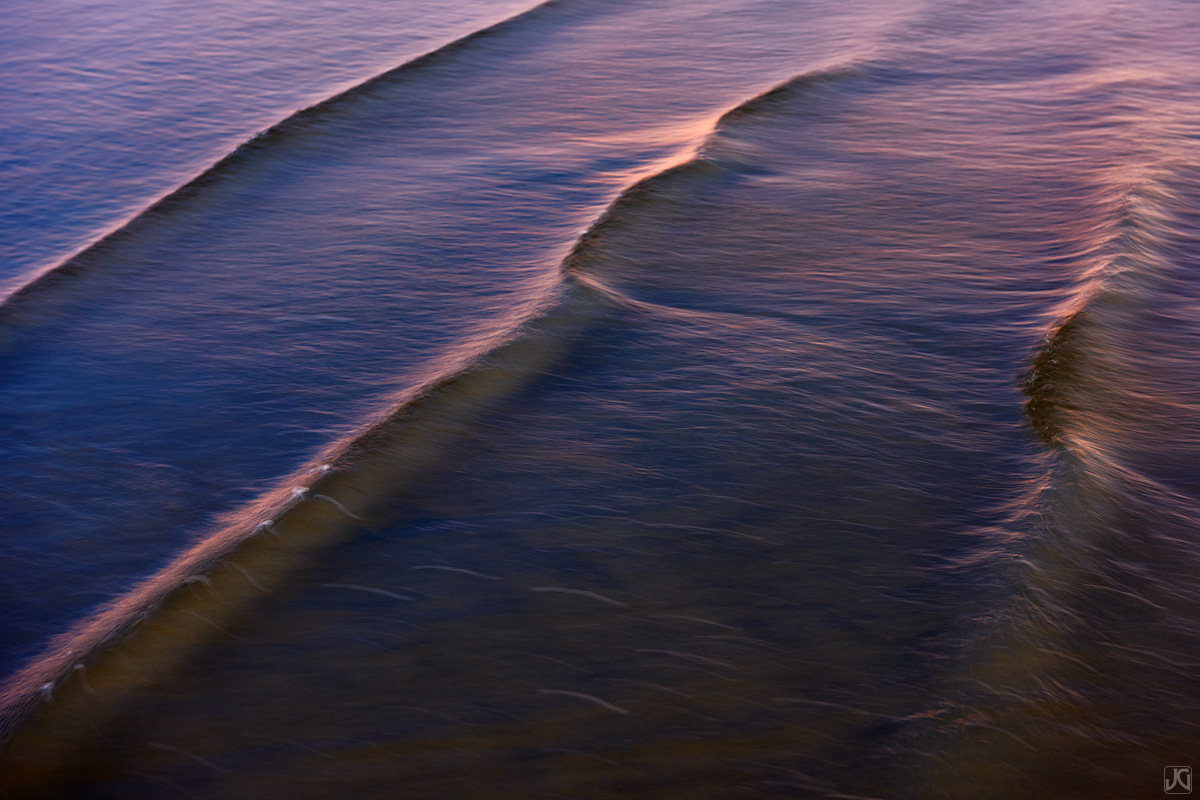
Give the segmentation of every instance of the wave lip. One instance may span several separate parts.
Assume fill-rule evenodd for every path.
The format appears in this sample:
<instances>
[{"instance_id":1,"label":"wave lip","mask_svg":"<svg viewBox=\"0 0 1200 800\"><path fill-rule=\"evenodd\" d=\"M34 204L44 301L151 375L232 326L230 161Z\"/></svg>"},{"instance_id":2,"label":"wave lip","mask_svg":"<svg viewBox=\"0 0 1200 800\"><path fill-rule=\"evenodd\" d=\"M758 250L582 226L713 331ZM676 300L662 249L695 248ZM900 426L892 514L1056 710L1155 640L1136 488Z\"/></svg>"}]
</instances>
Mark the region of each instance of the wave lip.
<instances>
[{"instance_id":1,"label":"wave lip","mask_svg":"<svg viewBox=\"0 0 1200 800\"><path fill-rule=\"evenodd\" d=\"M1138 315L1174 269L1162 246L1169 234L1171 222L1164 209L1171 195L1163 184L1148 181L1122 192L1117 220L1097 250L1097 263L1085 274L1066 311L1041 341L1022 380L1027 416L1042 441L1058 448L1067 445L1071 431L1081 428L1072 422L1106 397L1116 400L1110 386L1127 369L1117 362L1137 357L1130 344L1137 339ZM1121 415L1124 409L1119 401L1107 407L1108 416Z\"/></svg>"},{"instance_id":2,"label":"wave lip","mask_svg":"<svg viewBox=\"0 0 1200 800\"><path fill-rule=\"evenodd\" d=\"M693 196L709 181L717 181L756 171L751 145L739 140L736 134L739 129L762 115L771 113L782 103L836 86L848 80L866 75L872 64L865 59L836 61L816 66L754 96L717 116L709 133L690 156L632 184L613 201L596 222L581 236L563 263L564 272L616 296L620 294L615 287L605 282L603 238L640 213L645 206L660 202L667 202L680 193Z\"/></svg>"}]
</instances>

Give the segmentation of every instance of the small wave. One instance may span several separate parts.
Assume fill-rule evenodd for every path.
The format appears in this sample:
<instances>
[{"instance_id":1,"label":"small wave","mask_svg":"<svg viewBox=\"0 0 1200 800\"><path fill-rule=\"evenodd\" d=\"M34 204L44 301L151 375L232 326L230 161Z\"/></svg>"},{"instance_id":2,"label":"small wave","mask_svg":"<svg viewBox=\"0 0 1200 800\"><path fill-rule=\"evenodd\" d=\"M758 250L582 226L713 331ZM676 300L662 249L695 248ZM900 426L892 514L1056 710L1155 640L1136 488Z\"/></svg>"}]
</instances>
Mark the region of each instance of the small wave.
<instances>
[{"instance_id":1,"label":"small wave","mask_svg":"<svg viewBox=\"0 0 1200 800\"><path fill-rule=\"evenodd\" d=\"M298 111L270 127L255 134L212 165L63 260L43 270L0 300L0 347L11 343L19 329L68 304L72 298L86 294L86 287L80 285L80 278L101 273L110 277L120 274L122 269L119 259L105 258L113 247L141 235L154 218L186 206L205 189L295 134L305 131L319 120L369 96L378 89L440 65L477 42L528 22L548 10L562 5L562 0L545 0L530 9L462 37Z\"/></svg>"},{"instance_id":2,"label":"small wave","mask_svg":"<svg viewBox=\"0 0 1200 800\"><path fill-rule=\"evenodd\" d=\"M399 400L387 414L361 432L329 448L316 462L281 482L276 489L225 520L225 524L154 577L53 642L46 652L0 688L0 742L6 742L2 785L33 786L43 784L66 755L72 737L62 735L64 726L118 709L130 693L160 675L169 674L186 652L224 629L239 610L282 583L319 553L368 523L383 500L420 477L467 424L545 372L587 328L602 318L610 307L637 304L604 284L592 267L601 257L606 231L641 203L654 200L661 187L693 179L706 180L732 169L705 155L721 130L768 107L777 98L851 72L844 70L823 70L798 76L718 117L711 135L696 156L638 182L623 191L577 241L562 263L558 281L499 333L449 356L441 374ZM248 143L188 186L196 186L214 178L240 158L338 101L333 97ZM430 63L430 59L481 36L480 32L371 81L377 81ZM83 261L75 258L44 280L44 288L68 278ZM186 187L146 212L183 199L190 190ZM14 306L0 306L0 326L10 319ZM30 286L23 296L29 297L43 290Z\"/></svg>"},{"instance_id":3,"label":"small wave","mask_svg":"<svg viewBox=\"0 0 1200 800\"><path fill-rule=\"evenodd\" d=\"M562 263L557 282L492 338L450 354L439 376L404 396L374 424L329 448L315 463L281 481L276 489L225 520L223 525L157 575L56 640L44 654L0 688L0 740L8 743L0 768L0 786L38 787L53 782L55 769L71 757L72 730L122 708L146 684L171 673L187 653L230 628L237 615L333 545L349 537L376 516L382 503L421 478L468 424L545 373L593 325L601 324L612 308L641 305L607 282L610 237L624 222L681 193L692 197L712 181L731 180L755 167L737 154L737 131L784 103L791 103L865 73L866 64L849 63L807 71L713 118L712 133L691 157L627 187L577 241Z\"/></svg>"},{"instance_id":4,"label":"small wave","mask_svg":"<svg viewBox=\"0 0 1200 800\"><path fill-rule=\"evenodd\" d=\"M795 76L725 112L720 118L713 134L725 133L745 119L773 111L778 108L795 102L798 96L834 87L848 79L863 76L868 65L865 61L835 63L818 67Z\"/></svg>"},{"instance_id":5,"label":"small wave","mask_svg":"<svg viewBox=\"0 0 1200 800\"><path fill-rule=\"evenodd\" d=\"M1156 369L1156 360L1175 357L1171 294L1182 286L1170 243L1180 237L1171 211L1179 203L1167 180L1154 178L1111 188L1110 219L1073 296L1032 357L1023 385L1030 424L1046 447L1043 472L1006 526L1024 541L1003 572L1009 597L989 615L947 735L955 742L940 756L933 783L939 796L1012 797L1049 795L1066 798L1148 796L1156 789L1152 776L1166 764L1183 762L1200 742L1194 660L1200 629L1194 610L1200 602L1200 550L1194 541L1200 501L1195 483L1174 483L1160 469L1177 448L1190 463L1197 408L1176 399L1162 379L1174 371Z\"/></svg>"},{"instance_id":6,"label":"small wave","mask_svg":"<svg viewBox=\"0 0 1200 800\"><path fill-rule=\"evenodd\" d=\"M722 113L715 119L711 131L692 155L631 185L612 202L599 219L577 242L563 263L562 270L625 302L633 302L604 280L606 261L604 239L628 221L646 213L657 203L672 202L675 197L695 197L714 182L729 179L754 169L747 160L740 157L730 138L739 125L771 111L784 102L793 102L807 94L865 74L868 64L864 60L821 65L791 78L753 97Z\"/></svg>"},{"instance_id":7,"label":"small wave","mask_svg":"<svg viewBox=\"0 0 1200 800\"><path fill-rule=\"evenodd\" d=\"M1163 208L1170 195L1163 184L1147 181L1135 187L1122 190L1117 201L1118 212L1103 242L1093 248L1097 253L1095 264L1085 272L1081 283L1067 305L1067 310L1041 341L1022 380L1028 418L1041 440L1058 448L1067 444L1071 418L1096 405L1107 392L1100 386L1113 378L1113 359L1137 354L1127 352L1126 342L1137 338L1130 315L1137 315L1143 296L1153 291L1172 268L1163 251L1163 242L1169 233L1169 224ZM1108 408L1110 415L1120 409Z\"/></svg>"},{"instance_id":8,"label":"small wave","mask_svg":"<svg viewBox=\"0 0 1200 800\"><path fill-rule=\"evenodd\" d=\"M71 741L62 731L67 719L110 712L139 687L170 671L190 648L223 631L241 608L278 586L321 551L351 534L378 512L378 503L425 474L444 448L474 418L516 392L551 366L575 337L606 312L604 298L588 287L568 278L557 284L508 328L472 350L456 353L457 366L405 396L390 413L351 438L332 446L317 462L285 479L276 489L226 520L224 525L158 574L54 642L42 656L13 677L0 691L0 738L7 741L0 786L39 786Z\"/></svg>"},{"instance_id":9,"label":"small wave","mask_svg":"<svg viewBox=\"0 0 1200 800\"><path fill-rule=\"evenodd\" d=\"M399 400L390 412L359 433L329 448L315 463L292 475L255 503L226 519L225 524L152 578L52 643L45 653L0 688L0 741L6 742L2 784L26 787L42 785L66 755L72 738L63 734L64 726L115 710L139 687L172 670L186 652L224 629L239 610L279 585L319 553L370 521L381 501L417 479L437 461L441 451L473 419L514 394L558 360L573 340L626 299L594 276L590 268L615 220L655 194L659 186L697 176L702 179L726 169L701 155L629 186L578 240L562 264L558 281L499 333L449 356L441 374ZM817 79L807 73L768 93L773 96ZM50 283L63 280L73 269L71 261ZM206 173L208 181L224 166ZM758 96L749 103L764 106Z\"/></svg>"}]
</instances>

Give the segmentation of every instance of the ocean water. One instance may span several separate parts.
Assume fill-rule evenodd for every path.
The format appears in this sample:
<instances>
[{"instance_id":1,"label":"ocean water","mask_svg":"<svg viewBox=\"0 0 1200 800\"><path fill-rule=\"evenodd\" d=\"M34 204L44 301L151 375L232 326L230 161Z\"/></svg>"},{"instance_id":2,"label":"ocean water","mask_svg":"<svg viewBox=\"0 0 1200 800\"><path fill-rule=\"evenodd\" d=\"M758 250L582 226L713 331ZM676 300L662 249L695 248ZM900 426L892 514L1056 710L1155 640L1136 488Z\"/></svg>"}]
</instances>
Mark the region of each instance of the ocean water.
<instances>
[{"instance_id":1,"label":"ocean water","mask_svg":"<svg viewBox=\"0 0 1200 800\"><path fill-rule=\"evenodd\" d=\"M69 2L11 3L0 26L0 285L0 796L14 798L1158 798L1200 753L1200 471L1200 238L1200 6L1183 0L846 0L551 0L547 2Z\"/></svg>"}]
</instances>

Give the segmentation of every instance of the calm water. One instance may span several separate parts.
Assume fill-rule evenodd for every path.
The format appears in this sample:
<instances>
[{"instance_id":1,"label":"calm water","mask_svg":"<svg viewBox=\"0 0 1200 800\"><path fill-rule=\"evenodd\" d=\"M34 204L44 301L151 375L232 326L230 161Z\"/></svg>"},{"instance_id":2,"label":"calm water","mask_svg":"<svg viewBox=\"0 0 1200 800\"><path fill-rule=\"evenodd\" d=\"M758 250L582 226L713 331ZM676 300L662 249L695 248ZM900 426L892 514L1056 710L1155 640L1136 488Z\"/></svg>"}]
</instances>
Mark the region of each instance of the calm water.
<instances>
[{"instance_id":1,"label":"calm water","mask_svg":"<svg viewBox=\"0 0 1200 800\"><path fill-rule=\"evenodd\" d=\"M12 3L3 23L0 310L0 666L1 796L16 798L755 798L1129 798L1162 796L1164 766L1200 766L1200 471L1200 278L1200 6L1183 0L1027 2L879 0L553 0L547 3L157 3Z\"/></svg>"}]
</instances>

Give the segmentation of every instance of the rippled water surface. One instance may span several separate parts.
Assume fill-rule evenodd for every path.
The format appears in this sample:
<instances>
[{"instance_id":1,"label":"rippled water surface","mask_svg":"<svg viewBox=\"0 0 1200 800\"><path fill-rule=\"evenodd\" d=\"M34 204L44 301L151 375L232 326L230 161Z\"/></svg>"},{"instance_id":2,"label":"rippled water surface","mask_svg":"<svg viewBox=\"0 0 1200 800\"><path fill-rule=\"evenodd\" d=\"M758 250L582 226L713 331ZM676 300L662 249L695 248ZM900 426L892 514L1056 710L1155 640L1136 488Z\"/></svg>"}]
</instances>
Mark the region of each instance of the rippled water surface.
<instances>
[{"instance_id":1,"label":"rippled water surface","mask_svg":"<svg viewBox=\"0 0 1200 800\"><path fill-rule=\"evenodd\" d=\"M1165 766L1190 764L1199 743L1199 433L1200 183L1200 6L1180 0L1081 2L674 0L208 5L162 3L17 3L2 25L4 102L0 333L0 662L8 674L0 696L0 788L11 797L1129 798L1162 796Z\"/></svg>"}]
</instances>

